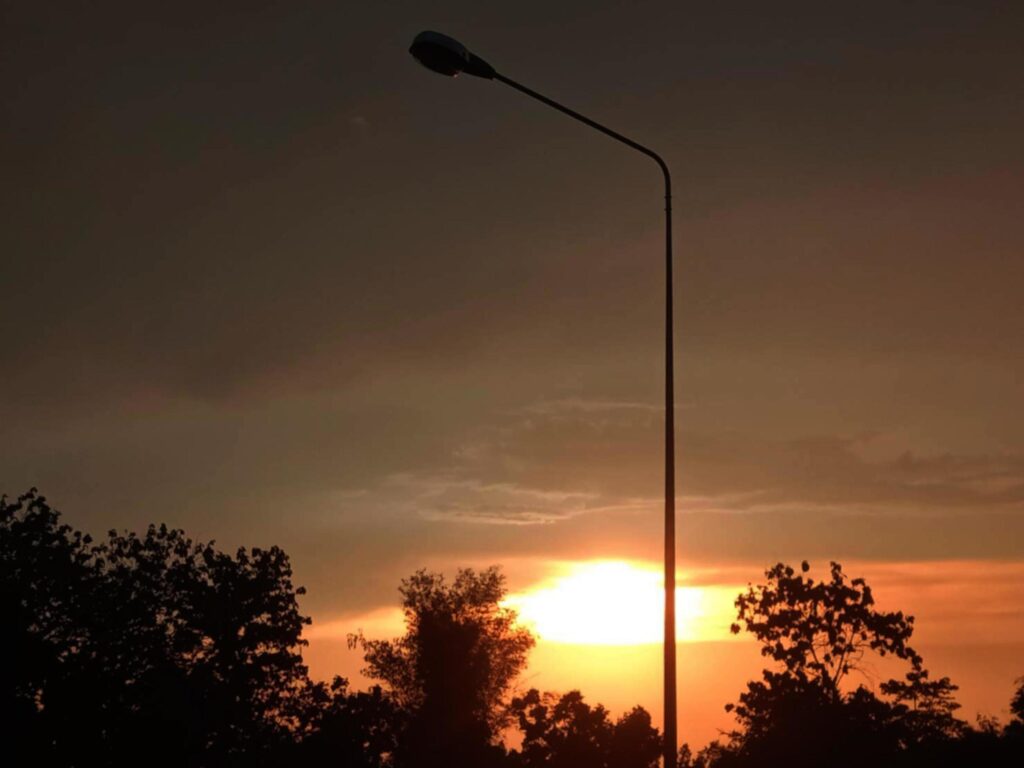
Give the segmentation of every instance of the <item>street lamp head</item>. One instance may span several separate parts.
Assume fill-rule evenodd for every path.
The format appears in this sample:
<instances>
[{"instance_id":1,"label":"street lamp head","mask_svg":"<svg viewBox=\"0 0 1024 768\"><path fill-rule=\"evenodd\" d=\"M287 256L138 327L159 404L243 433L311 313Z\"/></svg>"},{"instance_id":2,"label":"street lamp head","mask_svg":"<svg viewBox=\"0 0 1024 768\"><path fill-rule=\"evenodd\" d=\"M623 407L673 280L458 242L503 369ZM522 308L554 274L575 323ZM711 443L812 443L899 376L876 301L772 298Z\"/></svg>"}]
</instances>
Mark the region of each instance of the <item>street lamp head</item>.
<instances>
[{"instance_id":1,"label":"street lamp head","mask_svg":"<svg viewBox=\"0 0 1024 768\"><path fill-rule=\"evenodd\" d=\"M472 53L462 44L450 37L436 32L424 31L416 36L409 50L415 59L429 69L440 74L453 77L462 72L487 79L493 79L496 72L487 62Z\"/></svg>"}]
</instances>

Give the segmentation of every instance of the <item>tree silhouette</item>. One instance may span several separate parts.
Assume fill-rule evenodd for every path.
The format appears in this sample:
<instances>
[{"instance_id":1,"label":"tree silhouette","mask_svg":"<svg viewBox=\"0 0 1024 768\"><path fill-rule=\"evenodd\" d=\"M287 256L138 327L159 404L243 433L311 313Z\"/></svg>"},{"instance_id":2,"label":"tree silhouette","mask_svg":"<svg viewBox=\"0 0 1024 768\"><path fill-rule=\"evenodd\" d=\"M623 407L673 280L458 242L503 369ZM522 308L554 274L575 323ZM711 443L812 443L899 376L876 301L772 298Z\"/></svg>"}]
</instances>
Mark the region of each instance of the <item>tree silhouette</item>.
<instances>
[{"instance_id":1,"label":"tree silhouette","mask_svg":"<svg viewBox=\"0 0 1024 768\"><path fill-rule=\"evenodd\" d=\"M290 561L281 549L239 549L232 555L217 550L213 543L194 543L181 531L151 525L143 536L111 534L96 552L102 595L97 598L98 614L94 631L97 656L106 668L123 668L123 676L133 681L126 701L119 702L122 712L146 716L150 727L163 731L176 715L180 738L195 751L224 760L288 737L288 725L293 718L307 673L301 657L301 631L310 621L299 613L296 597L305 591L292 587ZM137 734L148 731L132 721L132 731Z\"/></svg>"},{"instance_id":2,"label":"tree silhouette","mask_svg":"<svg viewBox=\"0 0 1024 768\"><path fill-rule=\"evenodd\" d=\"M810 566L805 560L798 575L792 567L779 563L766 572L767 584L750 587L735 600L739 619L761 644L761 654L779 663L788 677L820 689L823 694L834 700L841 696L841 683L850 672L858 669L866 653L890 654L916 662L920 659L907 643L913 631L913 619L900 612L883 613L875 609L871 588L860 578L848 581L838 562L830 564L830 580L817 582L806 576ZM730 626L734 634L740 631L740 623Z\"/></svg>"},{"instance_id":3,"label":"tree silhouette","mask_svg":"<svg viewBox=\"0 0 1024 768\"><path fill-rule=\"evenodd\" d=\"M604 707L599 704L592 707L585 703L580 691L571 691L560 697L552 693L542 694L536 689L532 689L523 696L512 699L511 709L523 734L521 750L517 756L519 765L530 768L652 768L658 764L661 746L659 733L651 724L650 716L642 707L636 707L613 723Z\"/></svg>"},{"instance_id":4,"label":"tree silhouette","mask_svg":"<svg viewBox=\"0 0 1024 768\"><path fill-rule=\"evenodd\" d=\"M739 622L731 626L735 634L745 627L761 644L761 654L776 663L775 669L764 670L762 680L750 682L737 703L725 707L734 713L740 725L717 765L769 764L815 765L825 756L836 765L859 765L866 762L891 761L912 745L957 737L966 726L953 715L958 706L953 697L956 687L947 678L931 681L922 659L909 643L913 630L913 617L875 609L872 591L862 578L849 580L838 563L831 563L830 578L819 582L805 575L810 566L804 561L799 572L782 562L766 571L767 583L751 587L736 599ZM851 673L862 670L872 656L894 656L910 665L904 680L890 680L880 685L881 697L864 687L844 685Z\"/></svg>"},{"instance_id":5,"label":"tree silhouette","mask_svg":"<svg viewBox=\"0 0 1024 768\"><path fill-rule=\"evenodd\" d=\"M936 680L929 680L929 673L919 665L907 672L904 680L890 680L882 683L879 690L889 698L891 706L890 718L900 724L899 735L901 747L907 747L918 744L955 738L962 735L967 727L966 723L957 718L954 713L960 706L954 698L957 687L946 677Z\"/></svg>"},{"instance_id":6,"label":"tree silhouette","mask_svg":"<svg viewBox=\"0 0 1024 768\"><path fill-rule=\"evenodd\" d=\"M307 709L300 725L300 742L294 751L285 753L284 765L324 766L333 765L349 768L381 768L389 763L389 756L395 752L398 734L401 728L402 714L378 685L365 692L349 692L347 680L336 676L329 686L322 683L310 684L306 700Z\"/></svg>"},{"instance_id":7,"label":"tree silhouette","mask_svg":"<svg viewBox=\"0 0 1024 768\"><path fill-rule=\"evenodd\" d=\"M55 750L50 734L74 728L74 721L62 722L60 713L48 707L53 692L60 687L75 648L83 642L82 621L88 614L86 597L90 591L89 538L59 522L59 516L33 488L10 503L6 496L0 497L0 613L3 617L0 633L0 714L3 718L6 746L16 752L35 753L43 757Z\"/></svg>"},{"instance_id":8,"label":"tree silhouette","mask_svg":"<svg viewBox=\"0 0 1024 768\"><path fill-rule=\"evenodd\" d=\"M1016 682L1017 687L1010 703L1010 711L1015 720L1024 724L1024 677L1020 677Z\"/></svg>"},{"instance_id":9,"label":"tree silhouette","mask_svg":"<svg viewBox=\"0 0 1024 768\"><path fill-rule=\"evenodd\" d=\"M1024 755L1024 676L1016 680L1016 689L1010 703L1011 720L1005 728L1003 735L1007 742L1011 744L1018 754Z\"/></svg>"},{"instance_id":10,"label":"tree silhouette","mask_svg":"<svg viewBox=\"0 0 1024 768\"><path fill-rule=\"evenodd\" d=\"M528 630L517 625L515 612L499 605L505 594L504 577L496 566L480 572L462 568L450 585L442 575L421 570L400 584L407 634L394 640L369 640L360 635L350 637L350 645L363 648L367 676L382 681L408 718L395 758L397 765L488 765L504 757L504 749L498 747L501 729L509 722L504 697L524 665L535 640Z\"/></svg>"},{"instance_id":11,"label":"tree silhouette","mask_svg":"<svg viewBox=\"0 0 1024 768\"><path fill-rule=\"evenodd\" d=\"M145 753L147 765L208 766L232 764L290 741L308 683L301 655L301 630L309 621L299 613L288 557L277 547L222 553L211 543L195 543L178 530L152 526L142 536L112 532L101 545L63 525L43 497L32 491L10 504L5 498L0 509L0 579L5 620L2 640L4 653L18 653L19 665L5 665L2 696L6 713L20 727L18 739L31 745L44 764L80 765L84 754L98 765L135 765Z\"/></svg>"}]
</instances>

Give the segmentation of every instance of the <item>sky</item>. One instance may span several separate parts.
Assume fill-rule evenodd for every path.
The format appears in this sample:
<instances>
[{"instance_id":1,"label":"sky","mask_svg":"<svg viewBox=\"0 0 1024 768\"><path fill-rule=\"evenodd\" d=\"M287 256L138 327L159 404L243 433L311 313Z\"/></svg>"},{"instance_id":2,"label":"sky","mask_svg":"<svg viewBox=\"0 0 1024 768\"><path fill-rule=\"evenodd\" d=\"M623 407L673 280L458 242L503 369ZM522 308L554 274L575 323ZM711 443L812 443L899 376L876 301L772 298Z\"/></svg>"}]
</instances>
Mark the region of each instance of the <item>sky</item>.
<instances>
[{"instance_id":1,"label":"sky","mask_svg":"<svg viewBox=\"0 0 1024 768\"><path fill-rule=\"evenodd\" d=\"M676 238L678 491L680 584L709 591L704 627L680 645L681 736L701 744L731 723L721 709L761 667L756 646L723 633L728 597L776 561L840 562L875 585L881 603L915 613L926 665L960 684L965 713L1004 716L1024 646L1024 407L1024 141L1024 10L1014 2L761 3L617 2L396 2L372 3L3 4L1 26L3 226L0 230L0 491L13 495L36 485L73 525L95 533L164 522L227 547L280 545L290 553L313 625L308 657L315 674L358 673L343 636L355 626L393 632L398 582L417 569L502 564L516 596L555 589L561 579L613 561L642 574L661 557L662 233L660 176L651 161L492 81L435 77L406 54L421 28L455 35L504 73L658 150L673 168ZM526 683L581 690L618 711L639 702L661 717L656 643L578 647L541 637Z\"/></svg>"}]
</instances>

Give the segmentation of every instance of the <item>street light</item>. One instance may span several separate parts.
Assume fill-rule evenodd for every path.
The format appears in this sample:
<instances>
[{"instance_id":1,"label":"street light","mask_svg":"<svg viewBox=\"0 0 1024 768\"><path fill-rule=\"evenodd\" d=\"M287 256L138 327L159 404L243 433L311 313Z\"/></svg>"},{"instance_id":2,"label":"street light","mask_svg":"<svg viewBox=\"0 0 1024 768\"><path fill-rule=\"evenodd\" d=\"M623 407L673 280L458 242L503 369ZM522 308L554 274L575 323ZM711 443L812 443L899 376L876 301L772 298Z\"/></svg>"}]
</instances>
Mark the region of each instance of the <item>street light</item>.
<instances>
[{"instance_id":1,"label":"street light","mask_svg":"<svg viewBox=\"0 0 1024 768\"><path fill-rule=\"evenodd\" d=\"M664 498L665 526L664 549L665 594L664 637L664 721L663 768L676 768L677 756L676 700L675 587L674 375L673 341L671 182L669 169L661 157L650 149L500 74L488 63L451 37L433 31L425 31L417 35L409 51L422 65L439 74L454 77L461 73L501 82L593 128L646 155L655 161L663 174L665 195L665 252L666 274L665 337L665 481Z\"/></svg>"}]
</instances>

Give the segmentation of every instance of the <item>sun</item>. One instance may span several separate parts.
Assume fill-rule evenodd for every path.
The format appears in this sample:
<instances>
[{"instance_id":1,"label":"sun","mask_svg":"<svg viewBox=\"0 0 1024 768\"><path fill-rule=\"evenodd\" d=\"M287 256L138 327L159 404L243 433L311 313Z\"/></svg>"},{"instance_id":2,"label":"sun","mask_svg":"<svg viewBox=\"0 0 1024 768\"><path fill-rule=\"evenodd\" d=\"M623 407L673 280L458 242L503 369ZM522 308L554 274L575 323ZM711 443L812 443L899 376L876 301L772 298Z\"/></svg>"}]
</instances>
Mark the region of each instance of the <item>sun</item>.
<instances>
[{"instance_id":1,"label":"sun","mask_svg":"<svg viewBox=\"0 0 1024 768\"><path fill-rule=\"evenodd\" d=\"M521 622L532 629L541 640L558 643L602 645L636 645L662 642L664 598L662 573L652 564L617 560L559 564L557 575L526 591L511 595L505 604L518 611ZM725 639L731 614L732 590L713 587L676 587L677 639L682 642L698 640Z\"/></svg>"}]
</instances>

